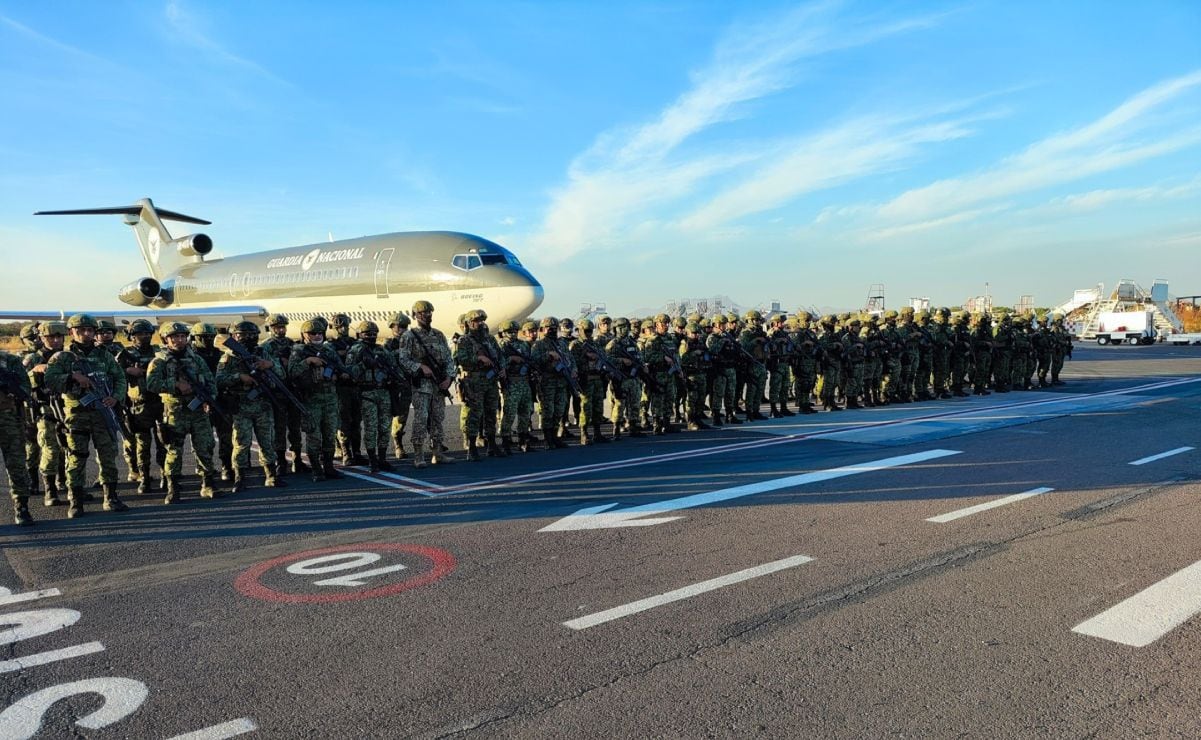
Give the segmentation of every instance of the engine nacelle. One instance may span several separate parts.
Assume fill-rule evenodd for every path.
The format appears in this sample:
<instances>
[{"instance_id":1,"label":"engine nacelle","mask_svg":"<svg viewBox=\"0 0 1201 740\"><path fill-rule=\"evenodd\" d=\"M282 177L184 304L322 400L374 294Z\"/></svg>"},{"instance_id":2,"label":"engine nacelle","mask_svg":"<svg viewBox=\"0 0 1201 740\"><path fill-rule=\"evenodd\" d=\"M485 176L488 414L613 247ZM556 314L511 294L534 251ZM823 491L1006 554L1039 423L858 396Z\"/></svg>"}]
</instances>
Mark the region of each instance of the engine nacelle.
<instances>
[{"instance_id":1,"label":"engine nacelle","mask_svg":"<svg viewBox=\"0 0 1201 740\"><path fill-rule=\"evenodd\" d=\"M202 233L198 233L175 239L171 241L181 256L190 257L196 256L201 257L211 252L213 248L213 243L210 237Z\"/></svg>"},{"instance_id":2,"label":"engine nacelle","mask_svg":"<svg viewBox=\"0 0 1201 740\"><path fill-rule=\"evenodd\" d=\"M143 307L149 305L159 297L162 291L159 282L153 278L146 277L127 285L120 290L118 294L119 299L126 304L138 307Z\"/></svg>"}]
</instances>

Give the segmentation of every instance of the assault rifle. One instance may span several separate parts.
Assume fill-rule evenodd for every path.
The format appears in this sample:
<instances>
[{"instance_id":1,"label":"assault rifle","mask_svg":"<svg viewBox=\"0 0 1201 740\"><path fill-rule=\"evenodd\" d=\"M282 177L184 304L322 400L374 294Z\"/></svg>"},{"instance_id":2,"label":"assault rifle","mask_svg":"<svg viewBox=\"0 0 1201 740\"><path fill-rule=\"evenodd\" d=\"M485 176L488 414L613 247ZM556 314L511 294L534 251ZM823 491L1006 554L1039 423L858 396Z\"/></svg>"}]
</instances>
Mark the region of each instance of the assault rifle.
<instances>
[{"instance_id":1,"label":"assault rifle","mask_svg":"<svg viewBox=\"0 0 1201 740\"><path fill-rule=\"evenodd\" d=\"M575 368L574 363L569 352L565 348L565 344L557 338L552 340L560 359L554 364L553 369L564 377L572 393L576 395L581 393L577 378L574 372Z\"/></svg>"},{"instance_id":2,"label":"assault rifle","mask_svg":"<svg viewBox=\"0 0 1201 740\"><path fill-rule=\"evenodd\" d=\"M736 340L731 340L732 344L738 349L741 358L746 362L766 371L766 366L752 355L742 346L740 341Z\"/></svg>"},{"instance_id":3,"label":"assault rifle","mask_svg":"<svg viewBox=\"0 0 1201 740\"><path fill-rule=\"evenodd\" d=\"M605 353L591 340L581 339L585 352L591 352L597 356L596 363L599 369L604 373L612 380L619 383L624 380L625 376L607 357Z\"/></svg>"},{"instance_id":4,"label":"assault rifle","mask_svg":"<svg viewBox=\"0 0 1201 740\"><path fill-rule=\"evenodd\" d=\"M260 369L257 364L260 358L256 356L246 347L229 335L224 335L218 341L219 345L242 363L243 368L256 384L246 396L252 401L260 395L266 396L275 407L282 408L281 398L296 409L306 420L309 415L308 409L292 392L280 377L270 370Z\"/></svg>"},{"instance_id":5,"label":"assault rifle","mask_svg":"<svg viewBox=\"0 0 1201 740\"><path fill-rule=\"evenodd\" d=\"M187 364L179 363L176 370L189 383L193 397L187 404L188 409L194 411L202 411L204 406L208 405L210 414L215 414L222 418L229 418L228 415Z\"/></svg>"},{"instance_id":6,"label":"assault rifle","mask_svg":"<svg viewBox=\"0 0 1201 740\"><path fill-rule=\"evenodd\" d=\"M634 356L621 346L617 346L616 351L621 358L628 360L632 362L633 374L645 383L652 391L657 393L663 390L662 386L640 358Z\"/></svg>"},{"instance_id":7,"label":"assault rifle","mask_svg":"<svg viewBox=\"0 0 1201 740\"><path fill-rule=\"evenodd\" d=\"M506 358L506 374L508 371L508 358L517 357L521 358L522 362L518 364L517 374L524 377L530 373L530 356L522 351L518 342L510 342L502 348Z\"/></svg>"},{"instance_id":8,"label":"assault rifle","mask_svg":"<svg viewBox=\"0 0 1201 740\"><path fill-rule=\"evenodd\" d=\"M505 366L500 361L498 354L493 348L492 344L486 339L476 344L481 344L491 364L486 374L486 378L490 380L498 379L502 387L508 388L508 379Z\"/></svg>"},{"instance_id":9,"label":"assault rifle","mask_svg":"<svg viewBox=\"0 0 1201 740\"><path fill-rule=\"evenodd\" d=\"M424 364L431 369L433 379L438 388L439 393L449 400L452 396L448 388L441 388L441 384L447 381L447 376L444 365L435 361L434 357L428 346L421 337L417 330L410 330L413 336L421 347L423 352ZM419 374L414 384L415 385L419 382L422 376Z\"/></svg>"},{"instance_id":10,"label":"assault rifle","mask_svg":"<svg viewBox=\"0 0 1201 740\"><path fill-rule=\"evenodd\" d=\"M0 391L11 396L16 400L29 406L33 405L34 400L31 395L20 382L21 378L18 374L5 368L0 368Z\"/></svg>"},{"instance_id":11,"label":"assault rifle","mask_svg":"<svg viewBox=\"0 0 1201 740\"><path fill-rule=\"evenodd\" d=\"M91 383L91 390L86 393L79 399L81 404L99 412L111 437L115 441L119 441L124 430L128 435L118 416L118 411L120 400L115 398L107 376L84 357L77 356L77 370L88 378ZM111 408L104 404L103 399L113 396L119 403Z\"/></svg>"}]
</instances>

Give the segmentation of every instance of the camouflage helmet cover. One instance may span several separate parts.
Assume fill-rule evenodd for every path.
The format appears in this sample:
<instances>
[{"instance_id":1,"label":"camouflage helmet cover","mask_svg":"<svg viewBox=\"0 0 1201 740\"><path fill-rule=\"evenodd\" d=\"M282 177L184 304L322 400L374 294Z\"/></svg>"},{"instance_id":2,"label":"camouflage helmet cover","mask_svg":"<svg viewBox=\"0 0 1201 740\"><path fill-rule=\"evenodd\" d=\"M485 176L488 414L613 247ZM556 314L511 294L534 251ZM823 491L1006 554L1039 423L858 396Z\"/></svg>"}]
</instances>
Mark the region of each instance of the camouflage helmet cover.
<instances>
[{"instance_id":1,"label":"camouflage helmet cover","mask_svg":"<svg viewBox=\"0 0 1201 740\"><path fill-rule=\"evenodd\" d=\"M422 312L432 312L434 309L431 303L425 300L418 300L413 304L412 311L414 314Z\"/></svg>"},{"instance_id":2,"label":"camouflage helmet cover","mask_svg":"<svg viewBox=\"0 0 1201 740\"><path fill-rule=\"evenodd\" d=\"M112 321L105 319L101 319L97 321L97 331L107 331L116 332L116 325Z\"/></svg>"},{"instance_id":3,"label":"camouflage helmet cover","mask_svg":"<svg viewBox=\"0 0 1201 740\"><path fill-rule=\"evenodd\" d=\"M375 322L368 320L361 320L354 323L353 330L356 336L375 333L378 334L378 326Z\"/></svg>"},{"instance_id":4,"label":"camouflage helmet cover","mask_svg":"<svg viewBox=\"0 0 1201 740\"><path fill-rule=\"evenodd\" d=\"M614 327L629 327L631 323L629 319L625 317L619 317L613 321Z\"/></svg>"},{"instance_id":5,"label":"camouflage helmet cover","mask_svg":"<svg viewBox=\"0 0 1201 740\"><path fill-rule=\"evenodd\" d=\"M411 322L408 316L402 312L396 312L390 320L389 327L394 327L398 326L402 328L409 326Z\"/></svg>"},{"instance_id":6,"label":"camouflage helmet cover","mask_svg":"<svg viewBox=\"0 0 1201 740\"><path fill-rule=\"evenodd\" d=\"M215 336L217 332L216 326L210 323L202 322L197 322L191 327L190 332L192 336Z\"/></svg>"},{"instance_id":7,"label":"camouflage helmet cover","mask_svg":"<svg viewBox=\"0 0 1201 740\"><path fill-rule=\"evenodd\" d=\"M268 327L283 326L287 326L289 323L287 316L281 313L271 314L267 319L266 324Z\"/></svg>"},{"instance_id":8,"label":"camouflage helmet cover","mask_svg":"<svg viewBox=\"0 0 1201 740\"><path fill-rule=\"evenodd\" d=\"M538 323L532 320L527 320L522 324L521 328L522 330L531 331L538 329Z\"/></svg>"},{"instance_id":9,"label":"camouflage helmet cover","mask_svg":"<svg viewBox=\"0 0 1201 740\"><path fill-rule=\"evenodd\" d=\"M95 329L99 327L95 318L89 314L84 313L80 313L71 316L66 322L69 329L84 328L90 328Z\"/></svg>"},{"instance_id":10,"label":"camouflage helmet cover","mask_svg":"<svg viewBox=\"0 0 1201 740\"><path fill-rule=\"evenodd\" d=\"M543 329L550 328L557 328L558 322L556 318L552 316L549 316L542 319L539 325L539 327Z\"/></svg>"},{"instance_id":11,"label":"camouflage helmet cover","mask_svg":"<svg viewBox=\"0 0 1201 740\"><path fill-rule=\"evenodd\" d=\"M584 318L579 321L577 325L581 331L590 331L594 329L594 325L591 319L587 318Z\"/></svg>"},{"instance_id":12,"label":"camouflage helmet cover","mask_svg":"<svg viewBox=\"0 0 1201 740\"><path fill-rule=\"evenodd\" d=\"M159 328L158 332L160 336L165 339L171 336L180 334L187 335L190 331L188 325L182 322L174 321L162 323Z\"/></svg>"},{"instance_id":13,"label":"camouflage helmet cover","mask_svg":"<svg viewBox=\"0 0 1201 740\"><path fill-rule=\"evenodd\" d=\"M154 325L149 321L145 319L137 319L131 322L126 331L128 336L133 336L140 333L154 334Z\"/></svg>"},{"instance_id":14,"label":"camouflage helmet cover","mask_svg":"<svg viewBox=\"0 0 1201 740\"><path fill-rule=\"evenodd\" d=\"M349 327L351 322L349 316L343 313L335 313L330 319L330 323L336 328Z\"/></svg>"},{"instance_id":15,"label":"camouflage helmet cover","mask_svg":"<svg viewBox=\"0 0 1201 740\"><path fill-rule=\"evenodd\" d=\"M59 321L48 321L40 323L39 330L42 336L66 336L68 333L68 328L65 322Z\"/></svg>"},{"instance_id":16,"label":"camouflage helmet cover","mask_svg":"<svg viewBox=\"0 0 1201 740\"><path fill-rule=\"evenodd\" d=\"M520 327L516 321L510 319L501 323L498 330L503 333L516 332L518 331Z\"/></svg>"},{"instance_id":17,"label":"camouflage helmet cover","mask_svg":"<svg viewBox=\"0 0 1201 740\"><path fill-rule=\"evenodd\" d=\"M249 334L256 335L260 333L259 327L252 322L243 320L245 321L237 322L230 327L231 334Z\"/></svg>"},{"instance_id":18,"label":"camouflage helmet cover","mask_svg":"<svg viewBox=\"0 0 1201 740\"><path fill-rule=\"evenodd\" d=\"M311 319L304 322L301 327L301 332L304 334L324 334L326 328L324 322L315 319Z\"/></svg>"},{"instance_id":19,"label":"camouflage helmet cover","mask_svg":"<svg viewBox=\"0 0 1201 740\"><path fill-rule=\"evenodd\" d=\"M896 310L888 310L883 315L885 320L893 320L897 319L899 315Z\"/></svg>"}]
</instances>

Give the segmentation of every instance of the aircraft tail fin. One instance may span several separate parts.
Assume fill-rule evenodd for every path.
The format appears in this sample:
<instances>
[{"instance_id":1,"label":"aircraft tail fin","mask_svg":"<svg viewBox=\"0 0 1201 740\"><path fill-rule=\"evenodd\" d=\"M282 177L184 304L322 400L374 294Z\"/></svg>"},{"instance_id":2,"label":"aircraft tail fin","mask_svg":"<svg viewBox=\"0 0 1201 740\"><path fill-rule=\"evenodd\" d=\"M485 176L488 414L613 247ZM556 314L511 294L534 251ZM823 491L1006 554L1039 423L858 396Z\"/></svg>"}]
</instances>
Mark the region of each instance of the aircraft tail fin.
<instances>
[{"instance_id":1,"label":"aircraft tail fin","mask_svg":"<svg viewBox=\"0 0 1201 740\"><path fill-rule=\"evenodd\" d=\"M143 198L133 205L120 207L45 211L38 211L33 215L123 215L125 223L132 228L151 276L160 281L187 263L203 261L203 256L212 251L212 241L207 235L199 233L173 239L162 221L169 220L200 225L209 225L209 221L167 210L156 208L149 198Z\"/></svg>"}]
</instances>

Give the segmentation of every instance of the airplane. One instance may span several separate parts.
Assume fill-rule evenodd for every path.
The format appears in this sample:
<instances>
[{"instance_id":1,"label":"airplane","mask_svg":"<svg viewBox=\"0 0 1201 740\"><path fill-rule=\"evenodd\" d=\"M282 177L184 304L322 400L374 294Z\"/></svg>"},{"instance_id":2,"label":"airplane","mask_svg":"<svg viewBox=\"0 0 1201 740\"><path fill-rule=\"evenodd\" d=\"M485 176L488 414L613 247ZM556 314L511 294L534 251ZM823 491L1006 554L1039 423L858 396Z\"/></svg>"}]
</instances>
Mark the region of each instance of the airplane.
<instances>
[{"instance_id":1,"label":"airplane","mask_svg":"<svg viewBox=\"0 0 1201 740\"><path fill-rule=\"evenodd\" d=\"M510 250L477 235L446 231L400 232L286 248L222 258L206 258L213 250L213 239L200 232L173 239L163 220L209 226L209 221L156 207L148 197L130 206L37 212L33 215L120 215L133 230L150 276L133 281L118 291L119 300L138 309L87 311L98 318L112 318L119 327L142 317L156 323L169 320L230 323L246 319L255 321L280 312L289 318L289 335L298 338L304 320L344 312L354 321L373 320L385 336L388 322L397 311L408 314L415 300L428 300L434 305L433 325L449 336L458 331L457 318L470 309L484 308L493 327L509 319L522 321L542 303L545 290ZM8 312L0 312L0 320L57 320L76 312Z\"/></svg>"}]
</instances>

